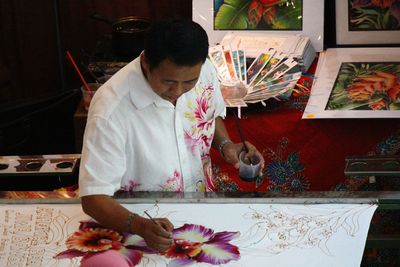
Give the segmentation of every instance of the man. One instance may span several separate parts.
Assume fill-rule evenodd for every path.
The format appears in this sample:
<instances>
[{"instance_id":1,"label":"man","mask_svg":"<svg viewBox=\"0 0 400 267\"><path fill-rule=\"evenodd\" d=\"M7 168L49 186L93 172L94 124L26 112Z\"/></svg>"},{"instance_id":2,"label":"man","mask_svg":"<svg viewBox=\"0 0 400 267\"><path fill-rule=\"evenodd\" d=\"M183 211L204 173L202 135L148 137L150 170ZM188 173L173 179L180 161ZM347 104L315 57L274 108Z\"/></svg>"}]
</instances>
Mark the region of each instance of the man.
<instances>
[{"instance_id":1,"label":"man","mask_svg":"<svg viewBox=\"0 0 400 267\"><path fill-rule=\"evenodd\" d=\"M232 144L221 117L225 116L225 107L215 71L210 63L206 59L208 52L208 40L206 32L198 24L191 21L170 21L155 23L149 31L142 54L117 73L98 90L91 103L85 132L80 171L80 192L83 210L100 223L117 230L137 234L144 238L148 246L160 251L165 251L173 242L171 235L173 226L167 218L157 218L153 221L130 212L113 199L112 195L119 190L152 191L203 191L212 188L210 152L211 145L219 150L227 162L239 167L238 155L243 149L242 144ZM254 146L248 143L249 151L248 156L256 155L261 156Z\"/></svg>"}]
</instances>

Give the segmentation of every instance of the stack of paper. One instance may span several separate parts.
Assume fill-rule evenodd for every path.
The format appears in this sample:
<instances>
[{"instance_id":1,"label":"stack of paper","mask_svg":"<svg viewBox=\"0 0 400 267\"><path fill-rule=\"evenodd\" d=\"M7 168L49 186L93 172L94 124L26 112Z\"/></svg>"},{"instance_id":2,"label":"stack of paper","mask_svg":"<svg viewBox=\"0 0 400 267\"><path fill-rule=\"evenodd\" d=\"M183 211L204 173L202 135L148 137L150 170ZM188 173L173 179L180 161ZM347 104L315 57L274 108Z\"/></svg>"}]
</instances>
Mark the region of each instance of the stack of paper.
<instances>
[{"instance_id":1,"label":"stack of paper","mask_svg":"<svg viewBox=\"0 0 400 267\"><path fill-rule=\"evenodd\" d=\"M253 33L249 32L239 33L232 32L225 35L220 44L224 47L235 49L236 48L244 48L248 53L247 57L256 57L267 48L272 48L287 55L296 60L301 71L306 73L316 56L316 52L308 36L297 34L276 34L276 35L269 33Z\"/></svg>"},{"instance_id":2,"label":"stack of paper","mask_svg":"<svg viewBox=\"0 0 400 267\"><path fill-rule=\"evenodd\" d=\"M218 77L221 83L221 90L227 105L235 107L240 106L246 106L246 103L255 103L285 94L290 94L301 74L298 64L294 57L271 47L260 51L255 58L247 56L248 50L244 48L240 47L234 49L220 45L210 47L209 54L209 58L216 68ZM254 51L249 52L254 54Z\"/></svg>"}]
</instances>

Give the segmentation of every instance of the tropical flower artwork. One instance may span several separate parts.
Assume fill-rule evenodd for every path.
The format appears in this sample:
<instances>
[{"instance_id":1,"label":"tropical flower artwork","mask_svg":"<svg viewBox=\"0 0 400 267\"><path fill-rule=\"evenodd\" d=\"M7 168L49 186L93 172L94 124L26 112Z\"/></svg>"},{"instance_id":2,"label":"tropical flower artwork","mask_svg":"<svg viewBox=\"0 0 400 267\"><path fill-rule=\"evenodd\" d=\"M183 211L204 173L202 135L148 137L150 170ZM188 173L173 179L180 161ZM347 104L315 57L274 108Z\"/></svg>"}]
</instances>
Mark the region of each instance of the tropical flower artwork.
<instances>
[{"instance_id":1,"label":"tropical flower artwork","mask_svg":"<svg viewBox=\"0 0 400 267\"><path fill-rule=\"evenodd\" d=\"M159 253L148 247L143 239L136 235L125 233L121 233L109 228L106 228L93 221L84 221L80 223L79 230L70 235L66 241L67 250L63 251L53 257L57 259L71 259L75 257L82 257L81 262L81 266L96 266L101 263L110 262L114 266L138 266L146 255L159 255L160 259L168 260L168 266L181 267L187 266L196 263L207 263L213 265L222 265L240 259L240 252L238 247L229 243L232 239L236 238L241 234L238 232L215 232L211 229L201 225L187 224L173 230L173 234L174 244L164 253Z\"/></svg>"},{"instance_id":2,"label":"tropical flower artwork","mask_svg":"<svg viewBox=\"0 0 400 267\"><path fill-rule=\"evenodd\" d=\"M400 0L350 0L349 3L349 31L363 31L386 30L400 30Z\"/></svg>"},{"instance_id":3,"label":"tropical flower artwork","mask_svg":"<svg viewBox=\"0 0 400 267\"><path fill-rule=\"evenodd\" d=\"M341 66L332 91L325 109L328 110L400 110L400 62L396 62L374 63L370 62L362 63L350 63L344 62Z\"/></svg>"},{"instance_id":4,"label":"tropical flower artwork","mask_svg":"<svg viewBox=\"0 0 400 267\"><path fill-rule=\"evenodd\" d=\"M303 0L214 0L214 26L215 30L298 30L302 31L302 26Z\"/></svg>"}]
</instances>

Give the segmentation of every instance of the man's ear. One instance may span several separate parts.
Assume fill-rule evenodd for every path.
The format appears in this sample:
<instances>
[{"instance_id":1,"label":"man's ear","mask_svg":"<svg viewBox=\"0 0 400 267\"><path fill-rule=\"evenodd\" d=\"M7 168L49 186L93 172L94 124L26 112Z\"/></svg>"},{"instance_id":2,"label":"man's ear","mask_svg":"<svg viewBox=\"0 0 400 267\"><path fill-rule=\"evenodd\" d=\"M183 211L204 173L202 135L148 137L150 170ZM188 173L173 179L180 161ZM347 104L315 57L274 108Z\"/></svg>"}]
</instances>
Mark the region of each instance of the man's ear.
<instances>
[{"instance_id":1,"label":"man's ear","mask_svg":"<svg viewBox=\"0 0 400 267\"><path fill-rule=\"evenodd\" d=\"M144 50L140 56L141 64L141 65L143 69L146 73L149 72L150 68L150 66L147 61Z\"/></svg>"}]
</instances>

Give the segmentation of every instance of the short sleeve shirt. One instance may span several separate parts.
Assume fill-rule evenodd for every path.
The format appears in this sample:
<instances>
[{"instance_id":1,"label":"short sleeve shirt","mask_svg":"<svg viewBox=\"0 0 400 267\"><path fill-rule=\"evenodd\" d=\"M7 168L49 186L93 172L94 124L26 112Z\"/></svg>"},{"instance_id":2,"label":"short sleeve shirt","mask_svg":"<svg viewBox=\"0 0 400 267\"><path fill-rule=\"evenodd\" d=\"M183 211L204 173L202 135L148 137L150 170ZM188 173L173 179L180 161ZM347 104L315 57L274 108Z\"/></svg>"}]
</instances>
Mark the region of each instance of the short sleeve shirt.
<instances>
[{"instance_id":1,"label":"short sleeve shirt","mask_svg":"<svg viewBox=\"0 0 400 267\"><path fill-rule=\"evenodd\" d=\"M203 64L198 82L194 88L179 97L175 105L157 95L152 89L143 75L140 64L140 58L137 58L119 71L98 90L93 99L89 110L85 132L81 159L79 185L81 196L97 194L113 195L117 190L136 191L206 191L210 186L212 173L211 169L210 152L211 144L214 136L215 120L218 116L225 117L225 105L219 87L214 68L208 60Z\"/></svg>"}]
</instances>

